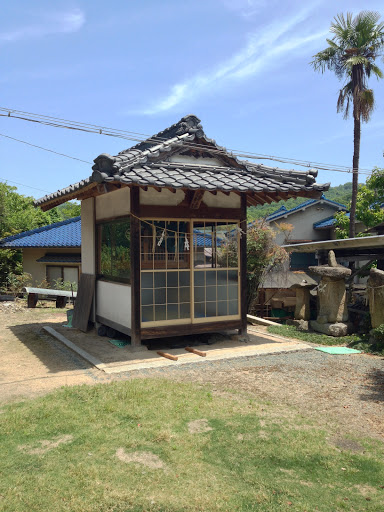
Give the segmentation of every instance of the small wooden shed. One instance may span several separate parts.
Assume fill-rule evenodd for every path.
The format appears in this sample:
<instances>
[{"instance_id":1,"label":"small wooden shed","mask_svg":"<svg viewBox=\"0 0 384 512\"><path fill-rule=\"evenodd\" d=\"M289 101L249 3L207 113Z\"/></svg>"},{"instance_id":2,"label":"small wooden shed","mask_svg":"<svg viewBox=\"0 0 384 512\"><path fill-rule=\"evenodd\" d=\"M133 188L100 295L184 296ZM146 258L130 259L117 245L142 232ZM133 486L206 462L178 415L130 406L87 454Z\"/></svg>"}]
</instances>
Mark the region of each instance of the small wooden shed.
<instances>
[{"instance_id":1,"label":"small wooden shed","mask_svg":"<svg viewBox=\"0 0 384 512\"><path fill-rule=\"evenodd\" d=\"M132 348L140 346L142 340L157 337L237 329L241 332L246 329L246 294L247 286L246 267L247 207L294 197L319 197L330 186L315 184L316 171L303 172L279 169L240 160L206 136L197 116L189 115L152 137L114 156L102 154L94 160L93 173L89 178L37 200L35 204L46 210L72 199L81 199L82 237L82 272L96 277L91 320L114 328L131 336Z\"/></svg>"}]
</instances>

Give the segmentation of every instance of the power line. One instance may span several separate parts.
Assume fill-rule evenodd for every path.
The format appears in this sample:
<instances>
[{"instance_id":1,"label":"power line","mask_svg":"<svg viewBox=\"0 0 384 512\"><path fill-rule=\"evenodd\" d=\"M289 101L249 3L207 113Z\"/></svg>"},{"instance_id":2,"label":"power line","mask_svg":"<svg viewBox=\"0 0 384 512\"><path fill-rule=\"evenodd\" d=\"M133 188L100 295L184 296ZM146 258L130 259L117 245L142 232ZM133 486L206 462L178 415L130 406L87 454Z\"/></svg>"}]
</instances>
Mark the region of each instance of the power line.
<instances>
[{"instance_id":1,"label":"power line","mask_svg":"<svg viewBox=\"0 0 384 512\"><path fill-rule=\"evenodd\" d=\"M52 192L42 189L31 186L18 182L13 181L6 178L4 178L0 177L0 181L1 180L5 182L8 182L16 184L20 186L26 187L29 188L43 192L47 193L51 193Z\"/></svg>"},{"instance_id":2,"label":"power line","mask_svg":"<svg viewBox=\"0 0 384 512\"><path fill-rule=\"evenodd\" d=\"M89 164L92 164L92 162L87 161L65 154L46 148L25 141L0 133L0 136L3 137L22 143L36 148L62 156L68 158L82 162Z\"/></svg>"},{"instance_id":3,"label":"power line","mask_svg":"<svg viewBox=\"0 0 384 512\"><path fill-rule=\"evenodd\" d=\"M95 133L120 138L137 142L147 142L160 143L168 139L156 136L150 136L141 133L124 130L115 129L97 125L68 120L60 118L0 107L0 112L4 112L0 117L10 117L54 127L70 129L90 133ZM228 149L234 157L254 159L266 159L283 163L307 167L311 167L315 166L317 169L338 172L352 173L352 169L347 166L337 166L337 165L306 161L305 160L254 153ZM202 144L184 141L184 145L197 149L208 149L204 144ZM225 154L227 150L215 148L209 151ZM358 171L362 174L371 175L370 169L361 169Z\"/></svg>"}]
</instances>

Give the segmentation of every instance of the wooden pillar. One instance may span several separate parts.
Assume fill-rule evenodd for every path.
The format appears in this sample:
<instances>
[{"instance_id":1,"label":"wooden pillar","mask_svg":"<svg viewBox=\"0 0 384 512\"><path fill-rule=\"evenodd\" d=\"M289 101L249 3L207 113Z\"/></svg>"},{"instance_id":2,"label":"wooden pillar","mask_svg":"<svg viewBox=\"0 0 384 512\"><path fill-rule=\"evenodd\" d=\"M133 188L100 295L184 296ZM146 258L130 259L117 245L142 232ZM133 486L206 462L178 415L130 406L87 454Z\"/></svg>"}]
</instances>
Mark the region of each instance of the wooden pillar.
<instances>
[{"instance_id":1,"label":"wooden pillar","mask_svg":"<svg viewBox=\"0 0 384 512\"><path fill-rule=\"evenodd\" d=\"M247 330L247 197L245 193L241 193L241 212L240 227L242 231L240 241L240 297L241 327L238 334L246 334Z\"/></svg>"},{"instance_id":2,"label":"wooden pillar","mask_svg":"<svg viewBox=\"0 0 384 512\"><path fill-rule=\"evenodd\" d=\"M140 272L140 222L138 219L140 211L140 198L139 194L140 190L138 186L132 186L130 192L131 216L131 293L131 348L136 349L141 348L141 329L140 306L141 287Z\"/></svg>"}]
</instances>

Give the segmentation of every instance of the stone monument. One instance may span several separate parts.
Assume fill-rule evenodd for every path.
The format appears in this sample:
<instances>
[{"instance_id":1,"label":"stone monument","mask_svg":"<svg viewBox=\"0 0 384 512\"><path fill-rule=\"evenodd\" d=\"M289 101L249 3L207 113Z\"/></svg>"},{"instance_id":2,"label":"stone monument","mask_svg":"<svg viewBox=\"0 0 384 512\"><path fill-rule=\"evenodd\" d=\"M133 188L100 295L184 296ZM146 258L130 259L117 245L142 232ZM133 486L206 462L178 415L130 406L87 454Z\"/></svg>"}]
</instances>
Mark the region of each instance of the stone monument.
<instances>
[{"instance_id":1,"label":"stone monument","mask_svg":"<svg viewBox=\"0 0 384 512\"><path fill-rule=\"evenodd\" d=\"M336 337L348 335L348 315L346 295L345 278L351 275L351 270L337 263L334 252L331 250L328 254L328 265L322 266L313 266L309 267L309 271L321 277L318 287L318 314L317 319L310 322L310 326L316 331Z\"/></svg>"},{"instance_id":2,"label":"stone monument","mask_svg":"<svg viewBox=\"0 0 384 512\"><path fill-rule=\"evenodd\" d=\"M310 290L316 286L316 282L312 279L308 280L304 278L303 280L290 286L290 288L295 290L296 294L296 302L294 314L294 319L290 319L285 322L289 325L294 325L298 330L307 331L309 327L310 311Z\"/></svg>"},{"instance_id":3,"label":"stone monument","mask_svg":"<svg viewBox=\"0 0 384 512\"><path fill-rule=\"evenodd\" d=\"M370 269L370 275L367 284L367 288L372 328L375 328L384 323L384 271L374 268Z\"/></svg>"}]
</instances>

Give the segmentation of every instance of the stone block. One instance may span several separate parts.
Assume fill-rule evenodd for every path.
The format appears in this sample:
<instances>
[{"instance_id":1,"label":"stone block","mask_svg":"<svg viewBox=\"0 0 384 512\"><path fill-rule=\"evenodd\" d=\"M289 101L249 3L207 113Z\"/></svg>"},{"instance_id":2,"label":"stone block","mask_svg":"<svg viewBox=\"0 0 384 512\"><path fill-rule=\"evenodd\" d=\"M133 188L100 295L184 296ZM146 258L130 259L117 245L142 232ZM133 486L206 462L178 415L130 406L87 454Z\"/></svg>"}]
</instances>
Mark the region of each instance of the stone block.
<instances>
[{"instance_id":1,"label":"stone block","mask_svg":"<svg viewBox=\"0 0 384 512\"><path fill-rule=\"evenodd\" d=\"M295 326L298 331L308 331L309 329L309 322L305 320L287 319L286 324Z\"/></svg>"},{"instance_id":2,"label":"stone block","mask_svg":"<svg viewBox=\"0 0 384 512\"><path fill-rule=\"evenodd\" d=\"M312 329L318 332L331 336L336 337L340 337L348 335L349 325L346 323L339 322L335 323L320 323L315 320L309 322Z\"/></svg>"}]
</instances>

